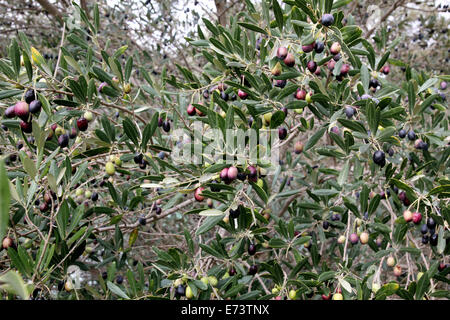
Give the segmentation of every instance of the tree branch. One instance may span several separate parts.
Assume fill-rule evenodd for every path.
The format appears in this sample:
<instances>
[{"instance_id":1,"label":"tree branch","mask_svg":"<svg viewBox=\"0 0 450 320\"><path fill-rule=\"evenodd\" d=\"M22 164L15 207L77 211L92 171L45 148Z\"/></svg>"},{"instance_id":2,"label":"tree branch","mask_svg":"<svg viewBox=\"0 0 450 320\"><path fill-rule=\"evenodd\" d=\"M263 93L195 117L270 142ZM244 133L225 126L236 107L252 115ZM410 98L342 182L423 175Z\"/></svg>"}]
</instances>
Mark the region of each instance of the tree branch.
<instances>
[{"instance_id":1,"label":"tree branch","mask_svg":"<svg viewBox=\"0 0 450 320\"><path fill-rule=\"evenodd\" d=\"M37 0L38 3L50 14L58 19L61 23L63 22L62 18L63 16L61 12L53 5L47 0Z\"/></svg>"},{"instance_id":2,"label":"tree branch","mask_svg":"<svg viewBox=\"0 0 450 320\"><path fill-rule=\"evenodd\" d=\"M394 11L406 1L404 0L397 0L392 6L381 19L379 23L377 24L379 25L387 19L392 13ZM365 37L365 38L369 38L371 34L375 31L376 27L376 26L369 30L368 31Z\"/></svg>"}]
</instances>

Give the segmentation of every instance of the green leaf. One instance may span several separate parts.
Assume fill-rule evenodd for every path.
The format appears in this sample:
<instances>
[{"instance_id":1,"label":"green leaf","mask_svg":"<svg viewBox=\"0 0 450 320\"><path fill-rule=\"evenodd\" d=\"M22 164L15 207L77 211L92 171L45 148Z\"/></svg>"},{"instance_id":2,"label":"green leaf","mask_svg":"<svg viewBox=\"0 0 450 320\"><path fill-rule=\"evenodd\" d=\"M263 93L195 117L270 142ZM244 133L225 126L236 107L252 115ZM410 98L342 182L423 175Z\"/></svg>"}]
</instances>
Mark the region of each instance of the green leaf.
<instances>
[{"instance_id":1,"label":"green leaf","mask_svg":"<svg viewBox=\"0 0 450 320\"><path fill-rule=\"evenodd\" d=\"M247 23L242 22L238 22L239 25L247 29L257 32L267 35L267 32L259 27L255 25Z\"/></svg>"},{"instance_id":2,"label":"green leaf","mask_svg":"<svg viewBox=\"0 0 450 320\"><path fill-rule=\"evenodd\" d=\"M0 71L1 71L10 79L14 79L15 77L14 71L4 62L1 59L0 62Z\"/></svg>"},{"instance_id":3,"label":"green leaf","mask_svg":"<svg viewBox=\"0 0 450 320\"><path fill-rule=\"evenodd\" d=\"M69 211L69 207L67 203L67 200L64 200L60 207L56 217L56 221L58 226L58 230L60 235L62 239L66 239L66 227L68 226L69 216L70 215Z\"/></svg>"},{"instance_id":4,"label":"green leaf","mask_svg":"<svg viewBox=\"0 0 450 320\"><path fill-rule=\"evenodd\" d=\"M127 82L128 82L131 75L133 64L133 58L130 56L127 61L125 67L125 76L124 80Z\"/></svg>"},{"instance_id":5,"label":"green leaf","mask_svg":"<svg viewBox=\"0 0 450 320\"><path fill-rule=\"evenodd\" d=\"M319 189L311 191L314 194L318 196L331 196L335 195L339 193L337 190L329 189Z\"/></svg>"},{"instance_id":6,"label":"green leaf","mask_svg":"<svg viewBox=\"0 0 450 320\"><path fill-rule=\"evenodd\" d=\"M80 101L78 102L84 103L86 100L86 92L83 92L82 88L81 87L76 81L69 79L68 81L70 89L74 93L75 97Z\"/></svg>"},{"instance_id":7,"label":"green leaf","mask_svg":"<svg viewBox=\"0 0 450 320\"><path fill-rule=\"evenodd\" d=\"M429 277L428 272L425 272L419 280L418 279L415 295L415 299L417 300L421 300L428 289L430 285L430 281Z\"/></svg>"},{"instance_id":8,"label":"green leaf","mask_svg":"<svg viewBox=\"0 0 450 320\"><path fill-rule=\"evenodd\" d=\"M438 78L433 78L429 79L419 87L417 94L418 92L418 94L424 91L434 85L438 82Z\"/></svg>"},{"instance_id":9,"label":"green leaf","mask_svg":"<svg viewBox=\"0 0 450 320\"><path fill-rule=\"evenodd\" d=\"M89 48L89 44L83 39L79 37L73 33L71 33L67 38L68 41L86 50L90 49Z\"/></svg>"},{"instance_id":10,"label":"green leaf","mask_svg":"<svg viewBox=\"0 0 450 320\"><path fill-rule=\"evenodd\" d=\"M444 237L444 228L441 227L438 234L438 241L437 248L436 248L438 253L441 254L443 253L446 245L446 239Z\"/></svg>"},{"instance_id":11,"label":"green leaf","mask_svg":"<svg viewBox=\"0 0 450 320\"><path fill-rule=\"evenodd\" d=\"M209 30L215 35L213 36L218 36L219 34L219 32L215 25L211 23L208 19L204 18L202 18L203 21L205 25L208 29Z\"/></svg>"},{"instance_id":12,"label":"green leaf","mask_svg":"<svg viewBox=\"0 0 450 320\"><path fill-rule=\"evenodd\" d=\"M206 209L208 210L204 210L200 212L199 211L199 215L204 216L219 216L219 215L223 217L224 213L220 210L216 209Z\"/></svg>"},{"instance_id":13,"label":"green leaf","mask_svg":"<svg viewBox=\"0 0 450 320\"><path fill-rule=\"evenodd\" d=\"M333 7L333 0L325 0L325 4L324 13L330 13Z\"/></svg>"},{"instance_id":14,"label":"green leaf","mask_svg":"<svg viewBox=\"0 0 450 320\"><path fill-rule=\"evenodd\" d=\"M147 144L150 139L153 135L156 130L157 127L159 114L157 113L155 113L152 118L151 122L148 124L147 125L144 130L142 139L141 144L141 149L146 150L147 148Z\"/></svg>"},{"instance_id":15,"label":"green leaf","mask_svg":"<svg viewBox=\"0 0 450 320\"><path fill-rule=\"evenodd\" d=\"M444 192L450 192L450 184L445 184L447 185L442 185L434 188L431 190L430 191L427 196L433 195L436 194L440 194Z\"/></svg>"},{"instance_id":16,"label":"green leaf","mask_svg":"<svg viewBox=\"0 0 450 320\"><path fill-rule=\"evenodd\" d=\"M435 99L439 97L439 94L433 94L426 98L422 103L420 107L420 109L419 113L423 113L427 107L429 107L435 100Z\"/></svg>"},{"instance_id":17,"label":"green leaf","mask_svg":"<svg viewBox=\"0 0 450 320\"><path fill-rule=\"evenodd\" d=\"M286 115L283 111L277 111L272 115L271 119L270 124L271 129L276 128L282 124L284 122Z\"/></svg>"},{"instance_id":18,"label":"green leaf","mask_svg":"<svg viewBox=\"0 0 450 320\"><path fill-rule=\"evenodd\" d=\"M273 0L273 9L274 13L278 28L280 28L279 29L281 33L284 25L283 17L283 13L281 8L277 0Z\"/></svg>"},{"instance_id":19,"label":"green leaf","mask_svg":"<svg viewBox=\"0 0 450 320\"><path fill-rule=\"evenodd\" d=\"M20 69L20 52L19 47L17 43L16 39L13 39L10 48L9 56L14 69L16 76L16 80L19 75Z\"/></svg>"},{"instance_id":20,"label":"green leaf","mask_svg":"<svg viewBox=\"0 0 450 320\"><path fill-rule=\"evenodd\" d=\"M318 281L323 282L334 278L336 273L333 271L328 271L321 273L318 279Z\"/></svg>"},{"instance_id":21,"label":"green leaf","mask_svg":"<svg viewBox=\"0 0 450 320\"><path fill-rule=\"evenodd\" d=\"M273 238L269 240L269 246L273 248L282 248L287 247L287 243L281 239L277 238Z\"/></svg>"},{"instance_id":22,"label":"green leaf","mask_svg":"<svg viewBox=\"0 0 450 320\"><path fill-rule=\"evenodd\" d=\"M234 124L234 109L232 108L228 108L226 115L225 123L225 127L226 129L230 129L233 128Z\"/></svg>"},{"instance_id":23,"label":"green leaf","mask_svg":"<svg viewBox=\"0 0 450 320\"><path fill-rule=\"evenodd\" d=\"M380 120L380 110L374 106L373 102L369 102L367 108L367 114L369 126L371 131L373 135L376 135L378 129L378 125Z\"/></svg>"},{"instance_id":24,"label":"green leaf","mask_svg":"<svg viewBox=\"0 0 450 320\"><path fill-rule=\"evenodd\" d=\"M262 200L266 203L268 202L268 197L265 191L255 183L254 182L250 182L250 183L252 186L252 187L261 199Z\"/></svg>"},{"instance_id":25,"label":"green leaf","mask_svg":"<svg viewBox=\"0 0 450 320\"><path fill-rule=\"evenodd\" d=\"M349 171L349 160L346 160L346 161L339 175L338 180L337 179L338 184L342 186L347 180Z\"/></svg>"},{"instance_id":26,"label":"green leaf","mask_svg":"<svg viewBox=\"0 0 450 320\"><path fill-rule=\"evenodd\" d=\"M35 163L26 155L25 154L22 160L23 160L23 165L25 170L29 175L32 178L30 179L34 179L37 173L36 166L35 168Z\"/></svg>"},{"instance_id":27,"label":"green leaf","mask_svg":"<svg viewBox=\"0 0 450 320\"><path fill-rule=\"evenodd\" d=\"M195 234L198 236L210 230L211 229L221 221L225 215L220 215L218 216L213 216L207 217L203 223L197 230Z\"/></svg>"},{"instance_id":28,"label":"green leaf","mask_svg":"<svg viewBox=\"0 0 450 320\"><path fill-rule=\"evenodd\" d=\"M10 270L5 274L0 277L0 288L6 291L11 294L20 296L24 300L29 300L30 291L21 277L16 271Z\"/></svg>"},{"instance_id":29,"label":"green leaf","mask_svg":"<svg viewBox=\"0 0 450 320\"><path fill-rule=\"evenodd\" d=\"M364 134L367 134L367 132L363 125L359 122L354 120L340 119L338 119L338 122L344 126L354 131L360 132Z\"/></svg>"},{"instance_id":30,"label":"green leaf","mask_svg":"<svg viewBox=\"0 0 450 320\"><path fill-rule=\"evenodd\" d=\"M334 1L332 8L332 9L336 9L346 5L355 0L339 0L335 2Z\"/></svg>"},{"instance_id":31,"label":"green leaf","mask_svg":"<svg viewBox=\"0 0 450 320\"><path fill-rule=\"evenodd\" d=\"M365 93L367 93L369 88L369 83L370 79L369 72L367 66L363 64L360 70L361 78L361 82L362 82Z\"/></svg>"},{"instance_id":32,"label":"green leaf","mask_svg":"<svg viewBox=\"0 0 450 320\"><path fill-rule=\"evenodd\" d=\"M317 22L317 19L314 13L310 8L310 4L305 0L295 0L296 5L304 12L308 15L312 22L315 23Z\"/></svg>"},{"instance_id":33,"label":"green leaf","mask_svg":"<svg viewBox=\"0 0 450 320\"><path fill-rule=\"evenodd\" d=\"M6 233L7 227L8 229L9 219L10 197L10 190L9 181L6 172L3 160L0 160L0 239L3 239Z\"/></svg>"},{"instance_id":34,"label":"green leaf","mask_svg":"<svg viewBox=\"0 0 450 320\"><path fill-rule=\"evenodd\" d=\"M326 127L324 127L319 130L309 139L304 148L304 151L306 151L313 147L319 140L323 136L326 131Z\"/></svg>"},{"instance_id":35,"label":"green leaf","mask_svg":"<svg viewBox=\"0 0 450 320\"><path fill-rule=\"evenodd\" d=\"M416 99L416 92L415 94L414 86L411 80L408 83L408 99L409 107L409 111L411 114L414 107Z\"/></svg>"},{"instance_id":36,"label":"green leaf","mask_svg":"<svg viewBox=\"0 0 450 320\"><path fill-rule=\"evenodd\" d=\"M0 91L0 100L7 99L23 93L23 90L13 89L9 89L11 90L4 90Z\"/></svg>"},{"instance_id":37,"label":"green leaf","mask_svg":"<svg viewBox=\"0 0 450 320\"><path fill-rule=\"evenodd\" d=\"M381 198L379 194L376 194L374 198L370 201L368 210L368 214L370 215L375 212L378 207L379 203Z\"/></svg>"},{"instance_id":38,"label":"green leaf","mask_svg":"<svg viewBox=\"0 0 450 320\"><path fill-rule=\"evenodd\" d=\"M139 134L135 124L127 117L122 121L124 131L127 136L132 140L135 146L138 146L138 136Z\"/></svg>"},{"instance_id":39,"label":"green leaf","mask_svg":"<svg viewBox=\"0 0 450 320\"><path fill-rule=\"evenodd\" d=\"M139 230L140 229L136 228L131 232L128 243L129 247L132 247L133 245L136 241L138 237Z\"/></svg>"},{"instance_id":40,"label":"green leaf","mask_svg":"<svg viewBox=\"0 0 450 320\"><path fill-rule=\"evenodd\" d=\"M107 286L110 291L122 298L126 299L130 299L126 293L122 291L119 287L110 281L107 281Z\"/></svg>"},{"instance_id":41,"label":"green leaf","mask_svg":"<svg viewBox=\"0 0 450 320\"><path fill-rule=\"evenodd\" d=\"M382 57L378 63L377 66L377 70L380 70L388 59L390 54L390 51L387 51Z\"/></svg>"},{"instance_id":42,"label":"green leaf","mask_svg":"<svg viewBox=\"0 0 450 320\"><path fill-rule=\"evenodd\" d=\"M100 23L99 10L97 2L94 7L94 24L97 32L99 31L100 27Z\"/></svg>"}]
</instances>

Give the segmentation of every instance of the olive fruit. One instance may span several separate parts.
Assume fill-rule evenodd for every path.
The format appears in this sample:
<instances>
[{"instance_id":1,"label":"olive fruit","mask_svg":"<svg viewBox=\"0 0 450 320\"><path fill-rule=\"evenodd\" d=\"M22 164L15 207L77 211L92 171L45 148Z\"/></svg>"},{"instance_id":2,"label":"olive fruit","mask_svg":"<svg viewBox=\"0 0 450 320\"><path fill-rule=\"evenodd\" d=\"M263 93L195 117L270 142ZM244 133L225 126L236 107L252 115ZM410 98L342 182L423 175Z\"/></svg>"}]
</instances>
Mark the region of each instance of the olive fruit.
<instances>
[{"instance_id":1,"label":"olive fruit","mask_svg":"<svg viewBox=\"0 0 450 320\"><path fill-rule=\"evenodd\" d=\"M367 244L369 239L369 234L366 232L362 232L359 237L361 243L363 244Z\"/></svg>"},{"instance_id":2,"label":"olive fruit","mask_svg":"<svg viewBox=\"0 0 450 320\"><path fill-rule=\"evenodd\" d=\"M409 222L413 220L413 213L411 211L407 210L406 209L403 213L403 217L406 222Z\"/></svg>"},{"instance_id":3,"label":"olive fruit","mask_svg":"<svg viewBox=\"0 0 450 320\"><path fill-rule=\"evenodd\" d=\"M295 98L298 100L305 100L305 99L307 92L305 90L298 88L295 94Z\"/></svg>"},{"instance_id":4,"label":"olive fruit","mask_svg":"<svg viewBox=\"0 0 450 320\"><path fill-rule=\"evenodd\" d=\"M373 159L374 163L382 167L385 165L385 153L383 151L379 150L373 154Z\"/></svg>"},{"instance_id":5,"label":"olive fruit","mask_svg":"<svg viewBox=\"0 0 450 320\"><path fill-rule=\"evenodd\" d=\"M280 127L278 131L279 139L282 140L286 139L287 135L287 129L284 127L281 128Z\"/></svg>"},{"instance_id":6,"label":"olive fruit","mask_svg":"<svg viewBox=\"0 0 450 320\"><path fill-rule=\"evenodd\" d=\"M247 93L240 89L238 91L238 95L240 99L244 100L247 99L248 95Z\"/></svg>"},{"instance_id":7,"label":"olive fruit","mask_svg":"<svg viewBox=\"0 0 450 320\"><path fill-rule=\"evenodd\" d=\"M256 265L251 265L248 271L249 276L250 275L254 275L256 274L258 270L258 266Z\"/></svg>"},{"instance_id":8,"label":"olive fruit","mask_svg":"<svg viewBox=\"0 0 450 320\"><path fill-rule=\"evenodd\" d=\"M436 225L436 224L435 220L431 217L430 216L427 220L427 227L430 229L435 229Z\"/></svg>"},{"instance_id":9,"label":"olive fruit","mask_svg":"<svg viewBox=\"0 0 450 320\"><path fill-rule=\"evenodd\" d=\"M294 146L294 151L296 154L300 154L303 150L304 146L302 142L301 141L297 141Z\"/></svg>"},{"instance_id":10,"label":"olive fruit","mask_svg":"<svg viewBox=\"0 0 450 320\"><path fill-rule=\"evenodd\" d=\"M33 89L30 89L26 91L24 97L26 103L29 104L34 100L35 100L35 93Z\"/></svg>"},{"instance_id":11,"label":"olive fruit","mask_svg":"<svg viewBox=\"0 0 450 320\"><path fill-rule=\"evenodd\" d=\"M233 167L229 167L227 171L227 177L230 182L236 179L237 178L238 170L236 167L232 166Z\"/></svg>"},{"instance_id":12,"label":"olive fruit","mask_svg":"<svg viewBox=\"0 0 450 320\"><path fill-rule=\"evenodd\" d=\"M186 292L186 286L185 286L181 284L176 288L176 294L179 296L185 296Z\"/></svg>"},{"instance_id":13,"label":"olive fruit","mask_svg":"<svg viewBox=\"0 0 450 320\"><path fill-rule=\"evenodd\" d=\"M10 247L14 249L16 248L16 246L13 239L9 237L5 237L2 242L2 248L6 250Z\"/></svg>"},{"instance_id":14,"label":"olive fruit","mask_svg":"<svg viewBox=\"0 0 450 320\"><path fill-rule=\"evenodd\" d=\"M30 122L21 121L20 123L20 127L23 132L26 133L31 133L32 131L32 123Z\"/></svg>"},{"instance_id":15,"label":"olive fruit","mask_svg":"<svg viewBox=\"0 0 450 320\"><path fill-rule=\"evenodd\" d=\"M239 207L236 209L235 210L230 208L229 214L230 212L230 217L234 219L238 218L240 214L240 209Z\"/></svg>"},{"instance_id":16,"label":"olive fruit","mask_svg":"<svg viewBox=\"0 0 450 320\"><path fill-rule=\"evenodd\" d=\"M82 131L86 131L88 127L88 120L86 118L80 117L82 118L77 119L76 123L79 130Z\"/></svg>"},{"instance_id":17,"label":"olive fruit","mask_svg":"<svg viewBox=\"0 0 450 320\"><path fill-rule=\"evenodd\" d=\"M29 106L26 102L22 101L20 101L16 103L14 107L14 111L15 115L24 121L27 121L29 117Z\"/></svg>"},{"instance_id":18,"label":"olive fruit","mask_svg":"<svg viewBox=\"0 0 450 320\"><path fill-rule=\"evenodd\" d=\"M187 112L189 116L194 116L196 113L196 108L191 104L189 104L187 108Z\"/></svg>"},{"instance_id":19,"label":"olive fruit","mask_svg":"<svg viewBox=\"0 0 450 320\"><path fill-rule=\"evenodd\" d=\"M416 135L414 131L413 130L409 130L411 131L408 131L407 135L409 140L412 141L416 140Z\"/></svg>"},{"instance_id":20,"label":"olive fruit","mask_svg":"<svg viewBox=\"0 0 450 320\"><path fill-rule=\"evenodd\" d=\"M386 262L389 267L393 267L395 265L395 261L396 262L394 257L390 256L391 257L388 257Z\"/></svg>"},{"instance_id":21,"label":"olive fruit","mask_svg":"<svg viewBox=\"0 0 450 320\"><path fill-rule=\"evenodd\" d=\"M394 268L394 274L397 278L398 277L402 274L402 270L400 266L398 265L397 264Z\"/></svg>"},{"instance_id":22,"label":"olive fruit","mask_svg":"<svg viewBox=\"0 0 450 320\"><path fill-rule=\"evenodd\" d=\"M165 122L164 120L162 127L165 132L169 132L170 130L170 123L167 119Z\"/></svg>"},{"instance_id":23,"label":"olive fruit","mask_svg":"<svg viewBox=\"0 0 450 320\"><path fill-rule=\"evenodd\" d=\"M115 168L113 163L109 161L110 162L107 162L105 166L105 170L108 175L110 175L110 176L115 174Z\"/></svg>"},{"instance_id":24,"label":"olive fruit","mask_svg":"<svg viewBox=\"0 0 450 320\"><path fill-rule=\"evenodd\" d=\"M40 101L38 100L33 100L30 104L29 106L29 110L32 114L36 114L40 112L41 110L42 105Z\"/></svg>"},{"instance_id":25,"label":"olive fruit","mask_svg":"<svg viewBox=\"0 0 450 320\"><path fill-rule=\"evenodd\" d=\"M204 191L204 188L202 187L200 187L196 189L194 194L195 200L198 200L196 201L200 202L204 200L204 196L201 195L202 191Z\"/></svg>"},{"instance_id":26,"label":"olive fruit","mask_svg":"<svg viewBox=\"0 0 450 320\"><path fill-rule=\"evenodd\" d=\"M137 164L141 163L143 159L143 154L139 153L140 154L136 154L133 159L135 160L133 161Z\"/></svg>"},{"instance_id":27,"label":"olive fruit","mask_svg":"<svg viewBox=\"0 0 450 320\"><path fill-rule=\"evenodd\" d=\"M256 253L256 245L252 243L252 244L249 245L248 250L248 254L251 255L255 255Z\"/></svg>"},{"instance_id":28,"label":"olive fruit","mask_svg":"<svg viewBox=\"0 0 450 320\"><path fill-rule=\"evenodd\" d=\"M288 51L286 47L280 47L279 49L278 47L277 54L277 58L281 60L284 60L288 55Z\"/></svg>"},{"instance_id":29,"label":"olive fruit","mask_svg":"<svg viewBox=\"0 0 450 320\"><path fill-rule=\"evenodd\" d=\"M373 88L376 89L380 84L378 80L374 79L370 79L369 84L369 88Z\"/></svg>"},{"instance_id":30,"label":"olive fruit","mask_svg":"<svg viewBox=\"0 0 450 320\"><path fill-rule=\"evenodd\" d=\"M350 240L352 244L357 244L359 240L359 238L357 234L356 233L352 233L350 236Z\"/></svg>"},{"instance_id":31,"label":"olive fruit","mask_svg":"<svg viewBox=\"0 0 450 320\"><path fill-rule=\"evenodd\" d=\"M337 293L333 294L332 300L343 300L343 295L340 293Z\"/></svg>"},{"instance_id":32,"label":"olive fruit","mask_svg":"<svg viewBox=\"0 0 450 320\"><path fill-rule=\"evenodd\" d=\"M83 118L84 118L89 122L91 122L93 120L93 116L92 112L88 111L87 111L83 114Z\"/></svg>"},{"instance_id":33,"label":"olive fruit","mask_svg":"<svg viewBox=\"0 0 450 320\"><path fill-rule=\"evenodd\" d=\"M430 245L432 246L436 246L438 243L438 236L436 233L430 236Z\"/></svg>"},{"instance_id":34,"label":"olive fruit","mask_svg":"<svg viewBox=\"0 0 450 320\"><path fill-rule=\"evenodd\" d=\"M139 217L138 222L140 225L144 226L146 225L146 221L145 217Z\"/></svg>"},{"instance_id":35,"label":"olive fruit","mask_svg":"<svg viewBox=\"0 0 450 320\"><path fill-rule=\"evenodd\" d=\"M315 72L317 68L317 64L316 62L311 60L312 61L308 61L307 66L308 70L312 73L314 73Z\"/></svg>"},{"instance_id":36,"label":"olive fruit","mask_svg":"<svg viewBox=\"0 0 450 320\"><path fill-rule=\"evenodd\" d=\"M421 213L417 212L414 212L412 218L413 223L415 224L419 224L421 222L422 218L422 217Z\"/></svg>"},{"instance_id":37,"label":"olive fruit","mask_svg":"<svg viewBox=\"0 0 450 320\"><path fill-rule=\"evenodd\" d=\"M314 49L316 53L322 53L324 49L324 43L320 41L317 41L315 44Z\"/></svg>"},{"instance_id":38,"label":"olive fruit","mask_svg":"<svg viewBox=\"0 0 450 320\"><path fill-rule=\"evenodd\" d=\"M185 295L187 299L190 299L194 297L194 295L191 288L188 285L186 288L186 291Z\"/></svg>"},{"instance_id":39,"label":"olive fruit","mask_svg":"<svg viewBox=\"0 0 450 320\"><path fill-rule=\"evenodd\" d=\"M337 55L341 50L341 46L339 42L335 42L331 45L330 49L330 53L334 55Z\"/></svg>"},{"instance_id":40,"label":"olive fruit","mask_svg":"<svg viewBox=\"0 0 450 320\"><path fill-rule=\"evenodd\" d=\"M420 230L423 235L427 233L428 233L428 228L426 224L422 224L421 229L422 230Z\"/></svg>"},{"instance_id":41,"label":"olive fruit","mask_svg":"<svg viewBox=\"0 0 450 320\"><path fill-rule=\"evenodd\" d=\"M8 118L12 118L16 116L15 111L15 106L11 106L7 108L5 112L5 117Z\"/></svg>"},{"instance_id":42,"label":"olive fruit","mask_svg":"<svg viewBox=\"0 0 450 320\"><path fill-rule=\"evenodd\" d=\"M288 53L286 57L283 61L283 62L287 65L285 66L292 67L295 65L295 57L292 55L294 54Z\"/></svg>"},{"instance_id":43,"label":"olive fruit","mask_svg":"<svg viewBox=\"0 0 450 320\"><path fill-rule=\"evenodd\" d=\"M314 50L315 45L314 41L313 43L305 45L302 45L302 50L304 53L308 53Z\"/></svg>"},{"instance_id":44,"label":"olive fruit","mask_svg":"<svg viewBox=\"0 0 450 320\"><path fill-rule=\"evenodd\" d=\"M62 148L64 148L68 146L69 140L69 136L67 134L63 134L59 136L58 141L58 145Z\"/></svg>"},{"instance_id":45,"label":"olive fruit","mask_svg":"<svg viewBox=\"0 0 450 320\"><path fill-rule=\"evenodd\" d=\"M247 168L249 172L247 176L248 176L249 181L256 182L257 180L257 170L254 166L250 166Z\"/></svg>"},{"instance_id":46,"label":"olive fruit","mask_svg":"<svg viewBox=\"0 0 450 320\"><path fill-rule=\"evenodd\" d=\"M327 13L321 16L320 23L324 26L328 27L332 25L334 22L334 18L332 14Z\"/></svg>"},{"instance_id":47,"label":"olive fruit","mask_svg":"<svg viewBox=\"0 0 450 320\"><path fill-rule=\"evenodd\" d=\"M355 109L353 107L349 106L345 108L344 111L348 119L349 117L349 119L352 118L355 112Z\"/></svg>"}]
</instances>

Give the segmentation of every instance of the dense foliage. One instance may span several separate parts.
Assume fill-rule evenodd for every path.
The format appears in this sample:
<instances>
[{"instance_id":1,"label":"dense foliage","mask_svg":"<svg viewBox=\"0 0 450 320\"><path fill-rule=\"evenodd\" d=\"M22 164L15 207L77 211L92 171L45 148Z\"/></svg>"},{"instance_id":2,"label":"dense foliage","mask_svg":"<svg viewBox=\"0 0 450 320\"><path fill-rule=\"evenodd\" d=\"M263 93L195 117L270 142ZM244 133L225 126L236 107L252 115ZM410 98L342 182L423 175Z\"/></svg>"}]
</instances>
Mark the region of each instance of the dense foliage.
<instances>
[{"instance_id":1,"label":"dense foliage","mask_svg":"<svg viewBox=\"0 0 450 320\"><path fill-rule=\"evenodd\" d=\"M449 116L446 98L448 74L426 70L398 55L392 59L393 46L386 27L379 28L373 42L366 39L361 28L344 15L349 0L263 0L256 3L245 0L245 10L231 16L227 26L203 18L195 38L186 38L190 50L184 53L202 66L193 70L174 58L156 74L149 71L138 52L130 53L127 45L113 47L99 35L105 27L97 4L89 14L75 3L57 42L58 53L55 59L48 59L22 31L12 40L0 62L1 151L0 174L0 235L2 242L0 286L6 297L64 299L228 299L425 299L448 298L450 197L449 164ZM256 147L246 138L243 146L223 147L213 142L239 140L239 134L226 136L227 129L255 130L259 139ZM196 161L177 161L180 151L201 151ZM257 159L239 159L239 151L256 152ZM280 160L272 163L262 156L274 154L279 148ZM264 146L261 138L269 129L276 132ZM224 136L211 136L211 129L215 129ZM206 147L213 148L215 158L210 157ZM182 128L184 136L174 135Z\"/></svg>"}]
</instances>

